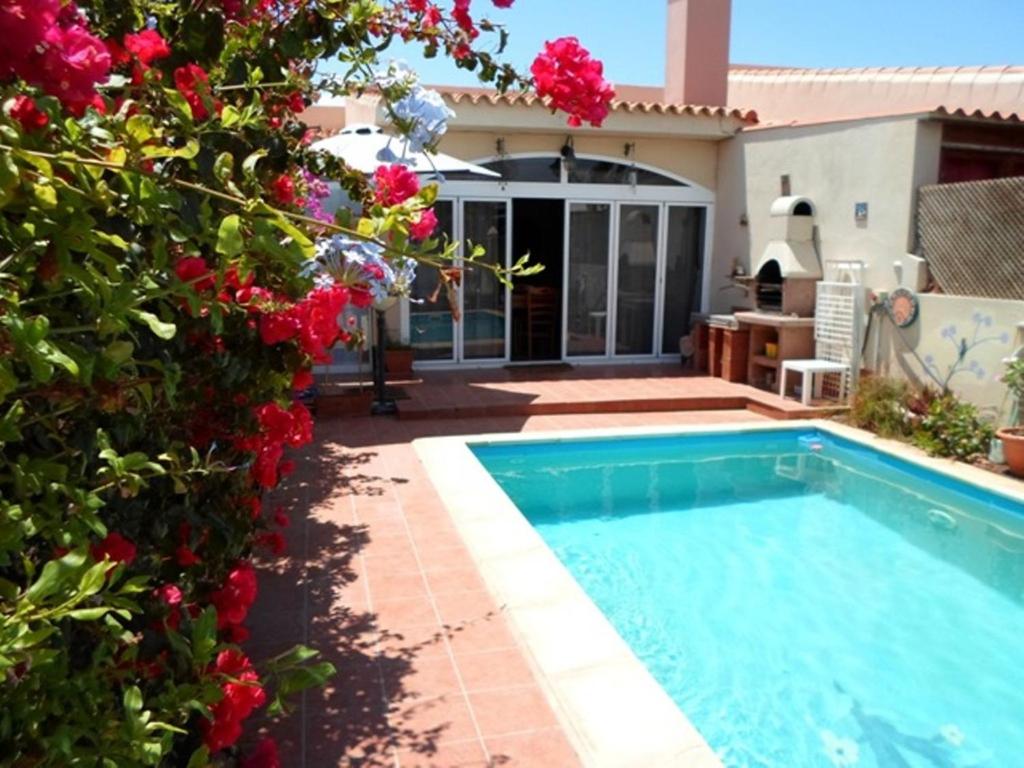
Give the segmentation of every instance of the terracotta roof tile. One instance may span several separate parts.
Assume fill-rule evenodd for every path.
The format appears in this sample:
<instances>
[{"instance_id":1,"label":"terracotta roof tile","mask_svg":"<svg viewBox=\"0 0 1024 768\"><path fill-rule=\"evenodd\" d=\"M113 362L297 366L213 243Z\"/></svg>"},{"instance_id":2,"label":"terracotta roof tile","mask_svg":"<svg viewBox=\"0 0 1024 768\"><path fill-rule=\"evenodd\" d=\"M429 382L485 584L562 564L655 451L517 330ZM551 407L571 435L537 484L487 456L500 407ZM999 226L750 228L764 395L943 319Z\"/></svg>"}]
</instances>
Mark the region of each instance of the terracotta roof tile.
<instances>
[{"instance_id":1,"label":"terracotta roof tile","mask_svg":"<svg viewBox=\"0 0 1024 768\"><path fill-rule=\"evenodd\" d=\"M953 116L1018 121L1024 120L1024 66L896 67L831 68L823 69L734 65L729 72L729 100L758 110L763 125L793 125L931 112Z\"/></svg>"},{"instance_id":2,"label":"terracotta roof tile","mask_svg":"<svg viewBox=\"0 0 1024 768\"><path fill-rule=\"evenodd\" d=\"M660 100L661 88L638 86L616 86L619 94L628 98L618 98L611 103L611 110L631 113L702 116L734 118L750 124L757 123L757 115L755 111L735 108L682 104L671 104ZM475 105L483 103L496 106L503 105L507 106L520 105L526 106L543 105L543 101L534 94L519 92L499 93L490 89L466 87L429 86L439 91L444 98L454 104L467 103Z\"/></svg>"}]
</instances>

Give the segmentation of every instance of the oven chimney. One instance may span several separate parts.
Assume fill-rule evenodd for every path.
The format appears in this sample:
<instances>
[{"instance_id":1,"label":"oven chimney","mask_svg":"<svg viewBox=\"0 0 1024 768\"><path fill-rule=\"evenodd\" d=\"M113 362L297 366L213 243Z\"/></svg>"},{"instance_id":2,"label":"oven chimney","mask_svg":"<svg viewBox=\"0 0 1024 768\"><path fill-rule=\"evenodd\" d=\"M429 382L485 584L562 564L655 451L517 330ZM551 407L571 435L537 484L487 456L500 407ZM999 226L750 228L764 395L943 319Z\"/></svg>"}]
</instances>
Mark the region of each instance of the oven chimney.
<instances>
[{"instance_id":1,"label":"oven chimney","mask_svg":"<svg viewBox=\"0 0 1024 768\"><path fill-rule=\"evenodd\" d=\"M664 94L665 101L671 103L710 106L727 106L731 9L731 0L668 0L667 17L666 76Z\"/></svg>"}]
</instances>

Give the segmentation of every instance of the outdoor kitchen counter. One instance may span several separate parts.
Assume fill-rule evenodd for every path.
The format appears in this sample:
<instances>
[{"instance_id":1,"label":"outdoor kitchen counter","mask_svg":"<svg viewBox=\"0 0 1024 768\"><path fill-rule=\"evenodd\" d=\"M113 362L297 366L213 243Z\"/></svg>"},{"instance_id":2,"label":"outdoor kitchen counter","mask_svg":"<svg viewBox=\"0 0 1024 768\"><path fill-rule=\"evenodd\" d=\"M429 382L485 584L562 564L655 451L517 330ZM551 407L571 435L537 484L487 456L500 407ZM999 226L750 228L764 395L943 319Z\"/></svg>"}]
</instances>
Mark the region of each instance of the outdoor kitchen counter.
<instances>
[{"instance_id":1,"label":"outdoor kitchen counter","mask_svg":"<svg viewBox=\"0 0 1024 768\"><path fill-rule=\"evenodd\" d=\"M814 357L814 318L752 311L735 313L735 317L742 330L749 330L749 349L747 363L747 383L760 388L774 391L778 385L778 370L782 360L810 359Z\"/></svg>"}]
</instances>

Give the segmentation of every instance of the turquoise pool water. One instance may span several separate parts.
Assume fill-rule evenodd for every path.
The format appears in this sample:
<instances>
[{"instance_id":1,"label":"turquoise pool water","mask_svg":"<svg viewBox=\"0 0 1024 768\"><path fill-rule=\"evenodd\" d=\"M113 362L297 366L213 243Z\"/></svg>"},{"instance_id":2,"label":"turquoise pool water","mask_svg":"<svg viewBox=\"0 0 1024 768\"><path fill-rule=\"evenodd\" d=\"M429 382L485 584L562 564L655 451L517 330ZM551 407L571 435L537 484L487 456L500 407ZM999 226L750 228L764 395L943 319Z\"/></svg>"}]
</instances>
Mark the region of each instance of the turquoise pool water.
<instances>
[{"instance_id":1,"label":"turquoise pool water","mask_svg":"<svg viewBox=\"0 0 1024 768\"><path fill-rule=\"evenodd\" d=\"M1024 512L1019 504L824 433L790 429L766 432L547 443L474 445L472 450L728 766L784 768L862 766L869 768L1024 767Z\"/></svg>"}]
</instances>

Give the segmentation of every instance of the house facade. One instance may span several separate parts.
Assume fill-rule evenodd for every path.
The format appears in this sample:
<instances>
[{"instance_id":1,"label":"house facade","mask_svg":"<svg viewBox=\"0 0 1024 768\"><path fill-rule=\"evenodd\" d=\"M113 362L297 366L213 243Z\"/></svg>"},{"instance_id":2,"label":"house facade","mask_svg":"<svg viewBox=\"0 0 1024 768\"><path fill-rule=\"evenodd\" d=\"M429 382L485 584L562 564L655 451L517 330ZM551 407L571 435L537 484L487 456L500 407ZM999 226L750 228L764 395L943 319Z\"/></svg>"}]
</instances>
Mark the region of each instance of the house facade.
<instances>
[{"instance_id":1,"label":"house facade","mask_svg":"<svg viewBox=\"0 0 1024 768\"><path fill-rule=\"evenodd\" d=\"M730 3L719 0L668 0L665 87L623 86L602 129L569 128L533 97L468 88L438 88L456 114L439 150L497 171L502 178L448 177L441 186L437 214L449 238L485 245L489 258L508 265L525 252L545 270L508 288L483 271L467 270L456 309L435 301L436 275L420 275L415 298L388 313L390 331L414 347L418 366L475 366L562 361L578 364L675 359L690 340L694 314L726 314L756 307L750 278L779 229L771 211L779 197L802 197L814 211L810 246L821 278L833 267L850 267L873 301L902 286L916 293L921 322L899 331L876 312L864 341L864 366L928 384L952 374L949 383L980 404L999 406L1001 360L1023 343L1015 325L1024 318L1024 292L993 295L991 290L939 284L923 251L919 191L950 184L1007 183L1024 172L1024 67L953 70L802 70L729 65ZM372 95L345 104L345 122L385 122ZM1024 262L1020 249L999 255L979 240L978 267L995 261ZM308 122L327 124L340 114L323 109ZM994 243L1012 242L1014 221L996 216L1008 234ZM952 259L935 251L932 263ZM971 354L961 355L965 333Z\"/></svg>"}]
</instances>

